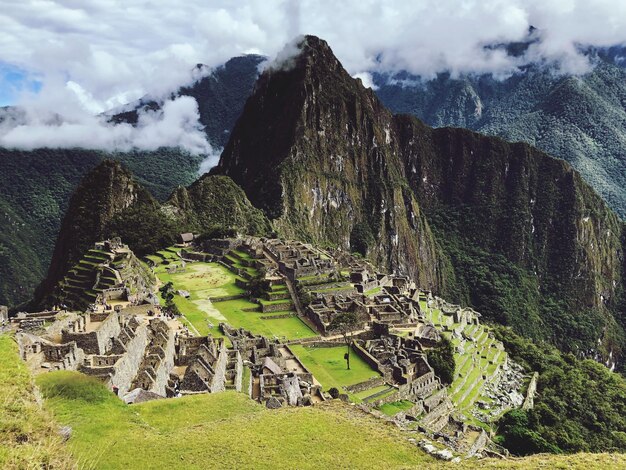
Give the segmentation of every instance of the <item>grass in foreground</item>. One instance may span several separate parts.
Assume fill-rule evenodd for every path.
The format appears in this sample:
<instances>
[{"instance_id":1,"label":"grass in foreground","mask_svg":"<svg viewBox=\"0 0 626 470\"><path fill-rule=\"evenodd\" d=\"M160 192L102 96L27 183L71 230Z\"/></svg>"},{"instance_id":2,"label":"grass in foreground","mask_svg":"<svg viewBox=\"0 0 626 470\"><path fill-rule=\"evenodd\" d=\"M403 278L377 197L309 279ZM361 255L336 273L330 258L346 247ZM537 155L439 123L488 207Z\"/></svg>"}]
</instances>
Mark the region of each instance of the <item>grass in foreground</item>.
<instances>
[{"instance_id":1,"label":"grass in foreground","mask_svg":"<svg viewBox=\"0 0 626 470\"><path fill-rule=\"evenodd\" d=\"M435 461L407 442L397 429L387 426L358 410L337 402L315 407L268 410L240 393L230 392L193 396L129 406L122 403L101 384L94 379L71 372L55 372L38 377L48 407L62 423L72 426L73 434L68 446L76 457L97 468L168 468L372 468L431 467Z\"/></svg>"},{"instance_id":2,"label":"grass in foreground","mask_svg":"<svg viewBox=\"0 0 626 470\"><path fill-rule=\"evenodd\" d=\"M350 363L351 369L347 370L344 355L347 349L343 346L326 348L318 348L304 347L300 345L290 345L291 349L310 371L326 390L330 388L335 387L341 391L342 387L356 384L367 380L374 377L378 377L381 375L374 370L356 354L352 352L350 355Z\"/></svg>"},{"instance_id":3,"label":"grass in foreground","mask_svg":"<svg viewBox=\"0 0 626 470\"><path fill-rule=\"evenodd\" d=\"M33 381L26 364L19 358L18 349L12 337L5 335L0 336L0 468L6 469L17 468L74 468L75 466L57 432L58 428L49 414L40 408L35 397Z\"/></svg>"}]
</instances>

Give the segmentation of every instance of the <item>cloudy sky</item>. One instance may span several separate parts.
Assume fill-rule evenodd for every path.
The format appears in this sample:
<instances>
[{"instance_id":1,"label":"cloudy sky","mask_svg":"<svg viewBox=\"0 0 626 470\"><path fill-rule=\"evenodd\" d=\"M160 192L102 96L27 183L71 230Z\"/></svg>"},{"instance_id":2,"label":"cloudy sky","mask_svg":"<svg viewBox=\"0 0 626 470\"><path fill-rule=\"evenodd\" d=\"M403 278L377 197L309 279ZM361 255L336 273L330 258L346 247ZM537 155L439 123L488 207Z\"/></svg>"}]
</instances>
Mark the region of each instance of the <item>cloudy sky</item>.
<instances>
[{"instance_id":1,"label":"cloudy sky","mask_svg":"<svg viewBox=\"0 0 626 470\"><path fill-rule=\"evenodd\" d=\"M521 64L499 52L485 49L484 45L524 39L531 24L541 29L541 39L521 61L542 60L558 63L563 70L583 73L589 65L577 52L577 45L605 46L626 43L626 0L420 0L408 1L244 0L236 2L217 0L62 0L3 0L0 15L0 105L19 104L28 109L28 129L0 131L0 145L35 147L40 133L48 143L55 133L44 132L50 123L49 111L61 114L67 122L66 136L56 136L56 146L69 145L90 129L94 147L145 145L152 139L151 127L164 120L181 131L168 133L171 142L205 152L194 126L188 123L198 116L195 104L186 100L171 105L162 115L144 117L144 133L129 129L91 129L102 125L93 115L148 94L158 96L192 80L190 70L197 62L217 66L229 58L246 52L274 56L287 41L300 34L315 34L326 39L352 75L374 70L407 70L427 77L439 71L509 73Z\"/></svg>"}]
</instances>

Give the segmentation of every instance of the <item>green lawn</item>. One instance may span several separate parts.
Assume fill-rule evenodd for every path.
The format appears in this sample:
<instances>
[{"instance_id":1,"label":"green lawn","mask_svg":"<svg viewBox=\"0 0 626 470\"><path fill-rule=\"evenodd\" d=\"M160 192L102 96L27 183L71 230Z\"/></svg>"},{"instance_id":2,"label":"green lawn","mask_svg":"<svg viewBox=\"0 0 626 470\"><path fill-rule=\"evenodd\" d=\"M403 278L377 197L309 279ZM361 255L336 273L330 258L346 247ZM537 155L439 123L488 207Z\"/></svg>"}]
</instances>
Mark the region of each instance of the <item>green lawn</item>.
<instances>
[{"instance_id":1,"label":"green lawn","mask_svg":"<svg viewBox=\"0 0 626 470\"><path fill-rule=\"evenodd\" d=\"M384 404L377 408L380 410L380 411L389 416L393 416L401 411L405 411L416 405L412 402L407 400L400 400L400 401Z\"/></svg>"},{"instance_id":2,"label":"green lawn","mask_svg":"<svg viewBox=\"0 0 626 470\"><path fill-rule=\"evenodd\" d=\"M363 401L362 400L376 393L381 392L387 389L389 387L386 385L382 385L380 386L358 392L352 395L355 399Z\"/></svg>"},{"instance_id":3,"label":"green lawn","mask_svg":"<svg viewBox=\"0 0 626 470\"><path fill-rule=\"evenodd\" d=\"M382 292L382 288L381 287L377 287L372 289L371 289L364 292L364 295L367 296L373 296Z\"/></svg>"},{"instance_id":4,"label":"green lawn","mask_svg":"<svg viewBox=\"0 0 626 470\"><path fill-rule=\"evenodd\" d=\"M236 275L218 263L187 263L185 272L180 273L168 274L165 267L159 267L154 270L162 283L173 282L175 290L187 290L190 294L189 300L176 294L174 301L184 316L186 321L193 325L200 335L211 334L215 336L220 336L218 326L220 322L225 322L236 328L242 327L256 334L261 334L271 338L275 337L293 339L312 337L317 334L296 316L279 319L262 319L261 316L267 315L260 312L249 312L244 309L259 309L258 305L244 298L220 302L210 302L210 298L244 294L245 290L235 285ZM282 303L286 301L275 301L267 303ZM213 324L213 329L209 328L209 323Z\"/></svg>"},{"instance_id":5,"label":"green lawn","mask_svg":"<svg viewBox=\"0 0 626 470\"><path fill-rule=\"evenodd\" d=\"M59 422L72 427L72 436L68 443L70 451L82 465L99 469L149 468L154 469L203 468L426 468L437 463L405 439L401 432L337 401L313 407L269 410L235 391L156 401L138 405L125 405L96 380L73 372L60 371L40 376L38 382L46 399L46 406L52 410Z\"/></svg>"},{"instance_id":6,"label":"green lawn","mask_svg":"<svg viewBox=\"0 0 626 470\"><path fill-rule=\"evenodd\" d=\"M299 318L295 315L290 317L277 319L263 319L262 316L277 315L290 312L278 312L268 313L244 311L244 309L258 307L258 305L242 298L234 300L214 303L213 306L217 309L230 325L236 328L242 327L256 334L261 334L272 338L275 336L280 338L285 337L289 339L307 338L317 336L317 334Z\"/></svg>"},{"instance_id":7,"label":"green lawn","mask_svg":"<svg viewBox=\"0 0 626 470\"><path fill-rule=\"evenodd\" d=\"M351 369L347 371L344 357L347 347L316 348L306 347L299 345L291 345L290 348L311 372L322 385L326 391L333 387L337 388L341 391L342 387L356 384L367 380L371 378L381 376L378 372L374 370L357 355L352 351L350 355L350 361Z\"/></svg>"}]
</instances>

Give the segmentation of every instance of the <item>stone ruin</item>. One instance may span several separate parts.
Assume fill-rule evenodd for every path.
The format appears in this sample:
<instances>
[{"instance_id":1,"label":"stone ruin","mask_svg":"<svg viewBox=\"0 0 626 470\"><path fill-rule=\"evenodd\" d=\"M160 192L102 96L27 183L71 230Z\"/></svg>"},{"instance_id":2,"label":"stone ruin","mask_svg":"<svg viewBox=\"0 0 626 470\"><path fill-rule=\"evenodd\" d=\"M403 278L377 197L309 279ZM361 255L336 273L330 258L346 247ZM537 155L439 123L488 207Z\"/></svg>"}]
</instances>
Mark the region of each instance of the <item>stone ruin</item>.
<instances>
[{"instance_id":1,"label":"stone ruin","mask_svg":"<svg viewBox=\"0 0 626 470\"><path fill-rule=\"evenodd\" d=\"M244 391L247 387L249 396L270 408L278 408L284 406L307 406L324 400L320 385L316 383L314 377L292 352L287 345L271 340L259 335L254 335L243 329L234 329L224 324L220 324L220 328L232 343L235 349L241 353L247 366L251 371L249 384L243 384Z\"/></svg>"},{"instance_id":2,"label":"stone ruin","mask_svg":"<svg viewBox=\"0 0 626 470\"><path fill-rule=\"evenodd\" d=\"M278 265L278 270L289 279L294 282L296 278L307 276L332 273L336 271L337 267L333 259L311 245L296 241L291 241L287 242L279 239L264 239L264 250Z\"/></svg>"},{"instance_id":3,"label":"stone ruin","mask_svg":"<svg viewBox=\"0 0 626 470\"><path fill-rule=\"evenodd\" d=\"M182 337L177 338L176 348L177 352L175 365L183 372L178 376L171 376L174 383L179 382L179 389L181 394L189 394L206 392L211 393L219 392L226 389L227 382L236 390L241 390L242 362L237 350L235 355L230 355L223 339L216 339L209 336L205 337Z\"/></svg>"},{"instance_id":4,"label":"stone ruin","mask_svg":"<svg viewBox=\"0 0 626 470\"><path fill-rule=\"evenodd\" d=\"M437 377L428 362L422 345L418 340L390 334L388 325L376 323L373 329L374 333L371 339L359 340L354 343L355 352L370 365L383 374L385 381L397 387L398 392L393 396L393 400L404 399L413 401L415 405L406 414L417 420L426 428L432 431L439 431L448 424L450 415L454 408L447 395L446 389Z\"/></svg>"},{"instance_id":5,"label":"stone ruin","mask_svg":"<svg viewBox=\"0 0 626 470\"><path fill-rule=\"evenodd\" d=\"M127 245L123 244L119 238L104 241L96 242L93 247L84 254L77 264L70 268L63 279L59 284L56 296L58 303L66 309L72 307L84 311L89 306L107 306L110 301L124 301L133 304L139 304L147 300L153 289L154 281L150 271L144 268Z\"/></svg>"},{"instance_id":6,"label":"stone ruin","mask_svg":"<svg viewBox=\"0 0 626 470\"><path fill-rule=\"evenodd\" d=\"M418 298L418 290L404 277L382 276L376 278L375 287L380 289L379 293L372 296L368 296L358 293L345 295L341 294L317 294L304 309L308 317L322 335L337 334L329 328L334 318L342 313L351 312L356 314L359 323L355 330L366 329L373 322L385 323L397 327L415 327L417 322L424 321L424 317L420 310ZM363 281L363 272L351 275L351 279ZM363 284L358 284L357 288L361 293L363 290Z\"/></svg>"},{"instance_id":7,"label":"stone ruin","mask_svg":"<svg viewBox=\"0 0 626 470\"><path fill-rule=\"evenodd\" d=\"M4 326L8 324L9 320L8 311L8 307L1 305L0 306L0 326Z\"/></svg>"}]
</instances>

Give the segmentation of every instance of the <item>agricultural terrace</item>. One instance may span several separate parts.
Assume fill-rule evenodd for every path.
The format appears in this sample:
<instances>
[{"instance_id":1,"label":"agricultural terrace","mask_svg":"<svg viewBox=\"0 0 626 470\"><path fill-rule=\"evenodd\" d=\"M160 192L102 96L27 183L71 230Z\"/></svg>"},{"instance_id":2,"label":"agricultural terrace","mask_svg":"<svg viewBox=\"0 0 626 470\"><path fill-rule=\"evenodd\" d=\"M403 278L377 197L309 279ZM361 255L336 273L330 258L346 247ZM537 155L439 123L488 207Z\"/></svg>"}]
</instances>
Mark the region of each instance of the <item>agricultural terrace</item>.
<instances>
[{"instance_id":1,"label":"agricultural terrace","mask_svg":"<svg viewBox=\"0 0 626 470\"><path fill-rule=\"evenodd\" d=\"M483 394L486 385L491 377L493 377L498 367L502 366L506 358L506 353L497 347L498 342L490 336L486 327L482 325L465 325L462 333L473 340L467 340L454 337L450 333L462 325L451 323L451 317L444 314L438 309L428 307L425 302L420 302L421 309L426 313L426 318L431 322L450 339L455 349L455 356L456 369L453 383L448 387L448 392L451 399L456 405L459 411L469 413L478 400L489 402L493 401ZM475 424L481 425L477 420Z\"/></svg>"}]
</instances>

